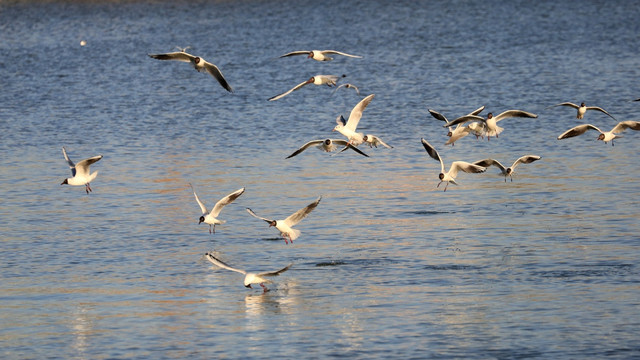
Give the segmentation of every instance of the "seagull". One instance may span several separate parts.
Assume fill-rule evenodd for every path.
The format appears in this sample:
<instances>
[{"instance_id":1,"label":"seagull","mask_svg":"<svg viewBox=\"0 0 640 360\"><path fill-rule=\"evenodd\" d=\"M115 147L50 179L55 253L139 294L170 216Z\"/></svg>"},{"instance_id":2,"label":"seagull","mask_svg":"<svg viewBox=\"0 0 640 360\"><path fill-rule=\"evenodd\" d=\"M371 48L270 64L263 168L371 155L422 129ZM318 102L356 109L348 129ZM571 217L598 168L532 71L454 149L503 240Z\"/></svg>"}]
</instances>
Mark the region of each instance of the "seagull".
<instances>
[{"instance_id":1,"label":"seagull","mask_svg":"<svg viewBox=\"0 0 640 360\"><path fill-rule=\"evenodd\" d=\"M257 215L249 208L245 208L251 215L268 223L269 223L269 227L275 226L280 232L287 245L289 240L291 243L298 238L301 232L299 230L291 228L294 226L306 217L311 211L317 207L322 197L320 196L316 201L299 210L283 220L273 220L264 218Z\"/></svg>"},{"instance_id":2,"label":"seagull","mask_svg":"<svg viewBox=\"0 0 640 360\"><path fill-rule=\"evenodd\" d=\"M267 100L270 101L274 101L279 99L289 94L294 91L299 89L308 84L320 85L335 86L337 81L339 77L335 75L315 75L306 81L299 84L287 91L278 95L272 97Z\"/></svg>"},{"instance_id":3,"label":"seagull","mask_svg":"<svg viewBox=\"0 0 640 360\"><path fill-rule=\"evenodd\" d=\"M69 166L71 170L72 176L71 178L67 178L60 184L62 185L66 184L79 186L80 185L84 185L87 194L92 191L90 186L90 182L94 180L98 176L98 171L91 173L90 170L90 165L102 159L102 155L95 156L87 159L82 160L76 164L73 163L68 156L64 147L62 147L63 155Z\"/></svg>"},{"instance_id":4,"label":"seagull","mask_svg":"<svg viewBox=\"0 0 640 360\"><path fill-rule=\"evenodd\" d=\"M362 58L362 56L353 55L333 50L312 50L310 51L296 51L290 52L280 56L280 58L285 57L301 55L307 55L307 58L311 58L318 61L329 61L334 59L327 55L340 55L355 58Z\"/></svg>"},{"instance_id":5,"label":"seagull","mask_svg":"<svg viewBox=\"0 0 640 360\"><path fill-rule=\"evenodd\" d=\"M211 211L209 212L205 206L201 201L197 195L191 184L189 184L191 187L196 200L200 207L202 212L202 216L200 216L198 224L203 223L209 224L209 232L215 234L215 225L223 224L227 221L217 219L223 207L229 204L238 198L245 190L245 188L242 188L226 196L217 202Z\"/></svg>"},{"instance_id":6,"label":"seagull","mask_svg":"<svg viewBox=\"0 0 640 360\"><path fill-rule=\"evenodd\" d=\"M251 285L257 283L263 288L263 292L269 291L263 283L270 283L274 282L268 278L277 276L289 269L293 264L292 263L285 267L277 271L256 273L234 268L228 265L215 257L210 252L206 252L205 256L210 262L219 267L236 272L240 273L245 275L244 282L244 286L248 288L252 288Z\"/></svg>"},{"instance_id":7,"label":"seagull","mask_svg":"<svg viewBox=\"0 0 640 360\"><path fill-rule=\"evenodd\" d=\"M355 131L362 116L362 113L367 106L375 96L375 94L371 94L359 102L352 110L347 121L340 115L336 120L337 124L332 131L337 131L348 138L350 144L356 146L361 145L364 141L364 134Z\"/></svg>"},{"instance_id":8,"label":"seagull","mask_svg":"<svg viewBox=\"0 0 640 360\"><path fill-rule=\"evenodd\" d=\"M308 142L291 154L286 159L293 157L299 154L308 148L314 146L318 148L327 152L331 152L337 149L337 145L344 146L343 151L349 148L366 157L368 157L368 155L360 150L356 147L348 143L348 141L340 139L326 139L322 140L320 139L318 140L313 140Z\"/></svg>"},{"instance_id":9,"label":"seagull","mask_svg":"<svg viewBox=\"0 0 640 360\"><path fill-rule=\"evenodd\" d=\"M348 83L344 84L342 84L337 87L333 92L333 93L337 92L337 90L343 87L349 89L347 88L352 88L356 91L357 95L360 95L360 91L359 90L355 85Z\"/></svg>"},{"instance_id":10,"label":"seagull","mask_svg":"<svg viewBox=\"0 0 640 360\"><path fill-rule=\"evenodd\" d=\"M541 159L541 156L531 155L526 155L519 158L509 167L505 168L501 163L494 159L489 158L475 162L472 164L484 167L488 167L492 165L496 166L500 169L502 174L505 178L505 183L508 175L513 182L512 176L514 173L515 168L519 163L527 164Z\"/></svg>"},{"instance_id":11,"label":"seagull","mask_svg":"<svg viewBox=\"0 0 640 360\"><path fill-rule=\"evenodd\" d=\"M548 108L559 106L568 106L577 109L577 113L576 118L579 119L583 119L584 116L587 110L596 110L601 112L607 115L613 119L615 120L615 118L606 111L600 107L594 106L586 106L584 102L581 103L580 106L570 102L565 102L547 107Z\"/></svg>"},{"instance_id":12,"label":"seagull","mask_svg":"<svg viewBox=\"0 0 640 360\"><path fill-rule=\"evenodd\" d=\"M470 115L464 116L453 121L448 124L444 125L444 127L456 125L464 122L477 120L483 122L486 128L486 134L488 139L492 136L498 137L498 136L504 129L498 126L496 122L509 118L519 117L532 118L537 118L537 115L535 114L520 110L508 110L503 112L496 116L493 116L493 113L489 112L486 119L480 116Z\"/></svg>"},{"instance_id":13,"label":"seagull","mask_svg":"<svg viewBox=\"0 0 640 360\"><path fill-rule=\"evenodd\" d=\"M378 145L381 145L385 147L390 149L394 147L389 145L388 145L377 136L370 134L368 134L363 137L364 144L365 143L371 147L378 147Z\"/></svg>"},{"instance_id":14,"label":"seagull","mask_svg":"<svg viewBox=\"0 0 640 360\"><path fill-rule=\"evenodd\" d=\"M472 132L476 135L476 139L477 138L484 133L484 127L483 123L473 122L466 126L462 126L459 123L454 130L450 125L449 127L449 131L447 135L450 139L444 144L446 145L452 144L450 145L454 146L454 142L466 136ZM429 113L435 118L449 124L448 120L445 116L438 112L432 109L428 109ZM485 106L481 106L481 107L468 114L467 116L472 115L477 115L484 110ZM460 119L460 118L453 120L456 121Z\"/></svg>"},{"instance_id":15,"label":"seagull","mask_svg":"<svg viewBox=\"0 0 640 360\"><path fill-rule=\"evenodd\" d=\"M441 183L446 182L444 190L445 192L450 182L456 185L455 178L459 170L468 173L481 173L485 171L486 167L481 166L462 161L455 161L451 164L450 169L446 174L444 164L440 156L435 148L431 145L423 138L420 139L425 149L429 155L434 159L439 161L441 166L441 171L439 175L440 182L438 183L437 188Z\"/></svg>"},{"instance_id":16,"label":"seagull","mask_svg":"<svg viewBox=\"0 0 640 360\"><path fill-rule=\"evenodd\" d=\"M592 129L601 132L597 139L606 142L611 141L614 146L613 140L622 136L615 135L629 128L636 130L640 130L640 122L636 121L622 121L617 124L613 129L607 132L603 132L598 128L593 125L589 124L585 124L579 125L568 130L556 138L559 140L568 138L584 134L587 130Z\"/></svg>"},{"instance_id":17,"label":"seagull","mask_svg":"<svg viewBox=\"0 0 640 360\"><path fill-rule=\"evenodd\" d=\"M160 60L173 60L191 63L194 68L199 72L207 72L217 79L221 86L230 92L234 92L232 88L227 82L223 75L217 66L204 60L200 57L192 55L184 51L188 48L186 48L176 52L157 54L147 54L152 58Z\"/></svg>"}]
</instances>

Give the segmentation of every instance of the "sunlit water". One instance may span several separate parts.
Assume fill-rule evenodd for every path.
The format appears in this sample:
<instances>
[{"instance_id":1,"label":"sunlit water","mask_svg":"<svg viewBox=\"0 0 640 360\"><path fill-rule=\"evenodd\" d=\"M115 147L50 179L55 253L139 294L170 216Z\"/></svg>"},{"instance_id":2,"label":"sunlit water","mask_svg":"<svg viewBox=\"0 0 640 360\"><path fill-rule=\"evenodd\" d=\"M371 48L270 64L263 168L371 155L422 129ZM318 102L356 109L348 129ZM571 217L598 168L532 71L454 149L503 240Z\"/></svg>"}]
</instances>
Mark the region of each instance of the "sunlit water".
<instances>
[{"instance_id":1,"label":"sunlit water","mask_svg":"<svg viewBox=\"0 0 640 360\"><path fill-rule=\"evenodd\" d=\"M579 123L572 108L547 106L566 101L602 106L619 120L640 120L639 84L639 8L623 2L591 1L566 6L561 2L382 1L56 2L0 2L0 227L2 256L0 278L0 357L13 359L194 358L630 358L640 356L639 185L640 133L629 130L613 145L595 141L596 132L558 142L557 135ZM360 98L350 89L333 90L309 85L276 102L265 101L316 74L343 74L365 94L376 93L358 128L380 136L395 148L365 149L370 159L349 151L335 156L311 149L289 160L283 159L308 140L341 136L332 132L337 115L347 115ZM452 119L483 105L495 113L517 108L539 114L538 119L508 119L499 124L506 129L498 139L477 140L471 135L446 148L446 129L426 111L434 108ZM525 153L540 155L541 161L518 167L513 182L505 181L494 167L483 174L459 174L457 185L437 189L439 166L420 146L421 136L438 148L447 168L453 160L476 161L490 156L508 165ZM242 275L213 267L202 256L210 250L235 267L272 271L294 262L267 293L242 287ZM179 45L219 66L236 93L227 93L209 75L196 73L188 64L153 60L147 54L174 50ZM286 245L272 227L246 214L246 206L265 217L283 218L323 195L319 207L297 226L303 234L293 245ZM105 157L91 168L100 172L88 196L83 188L58 185L70 173L60 150L65 145L73 161L100 154ZM245 186L246 192L220 214L227 222L210 235L206 225L197 223L200 213L188 183L209 206L228 193ZM277 58L288 51L332 48L364 56L321 63L301 57ZM584 120L608 131L617 122L603 114L589 111Z\"/></svg>"}]
</instances>

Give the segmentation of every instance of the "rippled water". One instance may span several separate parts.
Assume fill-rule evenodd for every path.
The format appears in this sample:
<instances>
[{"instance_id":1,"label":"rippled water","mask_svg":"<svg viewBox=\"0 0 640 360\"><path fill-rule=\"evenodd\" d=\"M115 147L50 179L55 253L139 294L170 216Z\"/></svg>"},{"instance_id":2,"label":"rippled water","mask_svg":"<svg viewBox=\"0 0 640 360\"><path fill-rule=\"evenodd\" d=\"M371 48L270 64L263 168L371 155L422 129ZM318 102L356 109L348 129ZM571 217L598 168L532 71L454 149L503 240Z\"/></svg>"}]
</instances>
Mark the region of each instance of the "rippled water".
<instances>
[{"instance_id":1,"label":"rippled water","mask_svg":"<svg viewBox=\"0 0 640 360\"><path fill-rule=\"evenodd\" d=\"M579 123L573 109L547 106L566 101L602 106L619 120L640 120L638 80L640 67L639 9L624 2L589 1L565 6L563 2L441 1L375 1L59 2L11 1L0 3L0 225L2 257L0 264L0 355L11 359L194 358L604 358L640 357L639 168L640 133L629 130L613 146L595 141L596 132L558 142L558 134ZM334 156L312 149L286 161L285 157L310 139L331 137L336 115L347 114L360 99L352 90L308 86L272 103L265 100L317 74L343 74L365 94L376 93L358 128L380 136L395 149L365 149L370 159L350 152ZM487 141L469 136L446 148L446 130L426 112L434 108L452 119L483 105L488 113L520 108L540 115L537 119L507 119L501 137ZM447 166L454 160L476 161L490 156L509 164L524 153L541 155L541 161L519 166L513 182L505 182L494 167L485 174L459 174L458 185L437 188L439 165L421 148L421 136L437 147ZM273 270L294 262L267 294L242 287L242 275L213 267L202 256L209 250L237 267ZM151 60L146 54L170 51L179 45L219 66L236 93L230 95L207 74L198 74L187 64ZM293 245L285 245L276 231L246 213L245 206L266 217L283 218L323 195L319 208L297 226L303 234ZM188 184L192 184L206 205L243 186L247 191L220 214L227 222L212 236L198 220L200 213ZM88 196L83 188L58 185L69 173L60 150L65 145L73 161L100 154L105 157L91 168L100 172ZM320 63L300 57L277 59L288 51L331 48L365 56ZM584 120L607 130L617 123L602 113L588 112Z\"/></svg>"}]
</instances>

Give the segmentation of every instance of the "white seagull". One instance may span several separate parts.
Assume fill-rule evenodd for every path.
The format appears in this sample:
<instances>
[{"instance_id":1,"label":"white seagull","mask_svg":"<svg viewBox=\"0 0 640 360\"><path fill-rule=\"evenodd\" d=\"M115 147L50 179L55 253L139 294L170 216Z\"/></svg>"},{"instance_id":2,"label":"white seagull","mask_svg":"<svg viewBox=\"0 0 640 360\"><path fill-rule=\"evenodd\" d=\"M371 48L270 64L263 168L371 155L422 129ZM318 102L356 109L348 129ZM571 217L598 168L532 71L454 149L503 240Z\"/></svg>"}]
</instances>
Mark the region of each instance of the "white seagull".
<instances>
[{"instance_id":1,"label":"white seagull","mask_svg":"<svg viewBox=\"0 0 640 360\"><path fill-rule=\"evenodd\" d=\"M333 50L312 50L310 51L296 51L290 52L280 56L280 58L285 57L301 55L307 55L307 58L311 58L318 61L329 61L334 59L327 55L338 55L355 58L362 58L362 56L348 54L346 53Z\"/></svg>"},{"instance_id":2,"label":"white seagull","mask_svg":"<svg viewBox=\"0 0 640 360\"><path fill-rule=\"evenodd\" d=\"M368 157L368 155L349 143L345 140L339 139L326 139L322 140L321 139L317 140L313 140L308 142L298 149L293 153L285 158L287 159L295 156L306 150L308 148L314 146L326 152L331 152L337 149L337 145L344 146L343 151L349 148L366 157Z\"/></svg>"},{"instance_id":3,"label":"white seagull","mask_svg":"<svg viewBox=\"0 0 640 360\"><path fill-rule=\"evenodd\" d=\"M350 83L346 83L338 86L333 92L334 93L338 91L338 89L342 88L343 87L347 89L350 88L352 88L356 91L357 95L361 95L360 94L359 88L354 85Z\"/></svg>"},{"instance_id":4,"label":"white seagull","mask_svg":"<svg viewBox=\"0 0 640 360\"><path fill-rule=\"evenodd\" d=\"M456 141L466 136L472 132L476 135L476 139L484 133L484 124L480 122L475 121L463 127L460 123L453 129L449 125L449 131L447 135L450 139L444 144L447 145L451 144L453 147ZM429 113L435 118L439 120L444 121L448 126L449 122L448 119L440 113L432 109L428 109ZM467 116L473 115L477 115L484 110L485 106L481 106L481 107L477 109L466 115ZM461 118L453 120L458 122Z\"/></svg>"},{"instance_id":5,"label":"white seagull","mask_svg":"<svg viewBox=\"0 0 640 360\"><path fill-rule=\"evenodd\" d=\"M92 191L90 186L90 182L94 180L98 176L98 171L91 173L90 170L90 165L102 159L102 155L95 156L87 159L82 160L76 164L73 163L68 156L64 147L62 147L63 155L69 166L71 170L72 176L71 178L67 178L60 184L77 185L75 186L83 185L85 186L85 190L87 194Z\"/></svg>"},{"instance_id":6,"label":"white seagull","mask_svg":"<svg viewBox=\"0 0 640 360\"><path fill-rule=\"evenodd\" d=\"M283 220L273 220L261 217L257 215L249 208L245 208L251 215L268 223L269 223L269 227L275 226L281 233L281 235L284 239L286 244L291 243L298 238L301 232L298 230L292 228L307 216L311 211L317 207L322 197L320 196L316 201L297 211L285 219Z\"/></svg>"},{"instance_id":7,"label":"white seagull","mask_svg":"<svg viewBox=\"0 0 640 360\"><path fill-rule=\"evenodd\" d=\"M468 173L481 173L485 171L486 167L481 166L462 161L454 161L451 165L449 171L445 173L445 169L444 164L440 156L435 148L431 145L423 138L420 139L425 149L429 155L434 159L439 161L441 166L441 170L439 176L440 181L437 186L438 188L441 183L446 182L444 190L445 192L450 182L457 185L455 178L459 170Z\"/></svg>"},{"instance_id":8,"label":"white seagull","mask_svg":"<svg viewBox=\"0 0 640 360\"><path fill-rule=\"evenodd\" d=\"M202 212L202 216L200 216L198 224L203 223L209 224L209 232L215 234L215 225L220 225L225 223L225 220L220 220L217 218L222 210L224 206L228 205L239 197L245 190L245 188L242 188L226 196L217 202L211 211L209 212L206 207L201 201L197 195L191 184L189 184L191 187L196 200L200 207Z\"/></svg>"},{"instance_id":9,"label":"white seagull","mask_svg":"<svg viewBox=\"0 0 640 360\"><path fill-rule=\"evenodd\" d=\"M256 273L234 268L228 265L215 257L211 253L207 252L205 256L210 262L219 267L236 272L240 273L245 275L244 282L244 286L248 288L252 288L251 285L257 283L262 287L264 292L269 291L263 283L272 283L273 281L268 278L272 277L277 276L289 269L294 263L292 263L285 267L277 271Z\"/></svg>"},{"instance_id":10,"label":"white seagull","mask_svg":"<svg viewBox=\"0 0 640 360\"><path fill-rule=\"evenodd\" d=\"M364 110L374 97L376 94L371 94L359 102L352 110L347 121L340 115L336 120L337 124L332 131L337 131L348 138L350 144L357 146L364 142L364 134L355 132Z\"/></svg>"},{"instance_id":11,"label":"white seagull","mask_svg":"<svg viewBox=\"0 0 640 360\"><path fill-rule=\"evenodd\" d=\"M380 145L390 149L394 147L387 144L381 139L378 136L370 134L366 134L363 138L364 143L368 145L373 148L373 147L377 148L379 144Z\"/></svg>"},{"instance_id":12,"label":"white seagull","mask_svg":"<svg viewBox=\"0 0 640 360\"><path fill-rule=\"evenodd\" d=\"M483 117L471 115L464 116L453 121L448 124L444 125L444 127L456 125L462 123L469 121L482 121L486 128L486 134L488 139L492 136L498 137L498 136L504 129L496 124L497 122L509 118L519 117L522 118L537 118L538 116L532 113L520 110L508 110L503 112L496 116L493 116L493 113L488 113L486 120Z\"/></svg>"},{"instance_id":13,"label":"white seagull","mask_svg":"<svg viewBox=\"0 0 640 360\"><path fill-rule=\"evenodd\" d=\"M636 121L622 121L617 124L613 129L607 132L604 132L598 128L593 125L589 124L585 124L579 125L568 130L556 138L559 140L568 138L584 134L587 130L592 129L598 131L600 134L597 139L606 142L611 141L614 146L613 139L622 137L615 134L622 132L628 128L635 130L640 130L640 122Z\"/></svg>"},{"instance_id":14,"label":"white seagull","mask_svg":"<svg viewBox=\"0 0 640 360\"><path fill-rule=\"evenodd\" d=\"M600 107L594 106L586 106L584 102L581 103L580 106L570 102L565 102L547 107L548 108L559 106L566 106L571 107L575 109L577 109L577 113L576 118L579 119L583 119L584 116L587 110L596 110L601 112L607 115L613 119L615 120L615 118L606 111Z\"/></svg>"},{"instance_id":15,"label":"white seagull","mask_svg":"<svg viewBox=\"0 0 640 360\"><path fill-rule=\"evenodd\" d=\"M526 155L519 158L509 167L504 167L501 163L494 159L489 158L475 162L472 164L484 167L488 167L493 165L499 168L506 181L508 175L513 182L512 177L516 166L521 163L526 164L542 159L540 156L532 155Z\"/></svg>"},{"instance_id":16,"label":"white seagull","mask_svg":"<svg viewBox=\"0 0 640 360\"><path fill-rule=\"evenodd\" d=\"M297 85L291 89L285 92L278 95L272 97L267 100L270 101L274 101L279 99L291 93L292 92L297 90L308 84L320 85L335 86L337 81L339 77L335 75L315 75L309 79Z\"/></svg>"},{"instance_id":17,"label":"white seagull","mask_svg":"<svg viewBox=\"0 0 640 360\"><path fill-rule=\"evenodd\" d=\"M183 51L187 49L181 49L181 51L157 54L147 54L152 58L160 60L175 60L189 63L199 72L207 72L217 79L221 86L231 93L233 90L224 77L219 68L215 65L206 61L200 57L189 54Z\"/></svg>"}]
</instances>

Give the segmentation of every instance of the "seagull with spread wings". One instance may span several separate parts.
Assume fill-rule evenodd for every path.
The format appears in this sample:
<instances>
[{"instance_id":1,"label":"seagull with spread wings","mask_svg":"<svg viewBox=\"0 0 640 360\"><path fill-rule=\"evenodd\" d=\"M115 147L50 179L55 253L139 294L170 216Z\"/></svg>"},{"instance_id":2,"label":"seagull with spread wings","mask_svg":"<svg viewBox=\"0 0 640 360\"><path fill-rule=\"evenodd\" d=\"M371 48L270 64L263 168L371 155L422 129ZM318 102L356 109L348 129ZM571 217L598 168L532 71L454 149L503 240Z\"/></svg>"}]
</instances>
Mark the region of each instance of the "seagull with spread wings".
<instances>
[{"instance_id":1,"label":"seagull with spread wings","mask_svg":"<svg viewBox=\"0 0 640 360\"><path fill-rule=\"evenodd\" d=\"M309 51L296 51L290 52L280 56L280 58L285 57L295 56L302 55L307 55L307 58L311 58L317 61L330 61L334 59L328 55L338 55L355 58L362 58L362 56L348 54L343 52L332 50L313 50Z\"/></svg>"},{"instance_id":2,"label":"seagull with spread wings","mask_svg":"<svg viewBox=\"0 0 640 360\"><path fill-rule=\"evenodd\" d=\"M206 207L197 195L191 184L189 184L191 187L196 200L200 207L202 212L202 216L200 216L198 224L203 223L209 224L209 232L215 234L215 226L223 224L227 221L221 220L217 218L222 210L224 206L228 205L239 197L246 190L243 188L239 189L228 195L224 197L215 204L211 211L208 211Z\"/></svg>"},{"instance_id":3,"label":"seagull with spread wings","mask_svg":"<svg viewBox=\"0 0 640 360\"><path fill-rule=\"evenodd\" d=\"M218 259L211 253L207 252L205 255L206 259L215 265L221 268L240 273L245 275L244 282L244 286L248 288L252 288L251 285L257 283L263 288L263 293L270 290L263 284L274 282L269 278L277 276L286 271L294 264L292 263L285 267L281 269L276 271L266 272L249 272L245 270L234 268L228 265L222 261Z\"/></svg>"},{"instance_id":4,"label":"seagull with spread wings","mask_svg":"<svg viewBox=\"0 0 640 360\"><path fill-rule=\"evenodd\" d=\"M375 94L371 94L360 101L352 110L347 121L341 115L337 117L336 122L337 124L332 131L337 131L348 138L350 144L357 146L364 142L364 134L356 132L356 129L361 118L364 110L375 96Z\"/></svg>"},{"instance_id":5,"label":"seagull with spread wings","mask_svg":"<svg viewBox=\"0 0 640 360\"><path fill-rule=\"evenodd\" d=\"M614 126L611 131L604 132L595 126L590 124L585 124L579 125L570 129L566 131L557 138L559 140L577 136L583 134L590 129L598 131L600 134L596 140L601 140L605 143L611 141L614 147L613 139L623 137L617 134L629 128L633 130L640 130L640 122L636 121L623 121Z\"/></svg>"},{"instance_id":6,"label":"seagull with spread wings","mask_svg":"<svg viewBox=\"0 0 640 360\"><path fill-rule=\"evenodd\" d=\"M514 181L512 177L515 169L518 164L528 164L541 159L541 157L536 155L526 155L517 159L510 167L506 167L496 160L489 158L475 162L472 164L484 167L488 167L492 165L498 167L501 171L502 175L504 176L505 182L508 175L510 177L511 181Z\"/></svg>"},{"instance_id":7,"label":"seagull with spread wings","mask_svg":"<svg viewBox=\"0 0 640 360\"><path fill-rule=\"evenodd\" d=\"M322 198L321 195L316 201L297 211L283 220L274 220L261 217L255 214L249 207L245 209L253 216L268 223L270 227L274 227L281 232L281 235L284 239L286 244L291 243L299 237L301 232L293 227L306 217L308 216L310 212L316 208Z\"/></svg>"},{"instance_id":8,"label":"seagull with spread wings","mask_svg":"<svg viewBox=\"0 0 640 360\"><path fill-rule=\"evenodd\" d=\"M577 113L576 118L579 119L583 119L584 116L588 109L589 110L594 110L599 111L607 115L613 119L615 120L615 118L602 108L601 107L593 106L586 106L584 102L581 103L580 106L570 102L564 102L554 105L547 107L549 108L559 106L566 106L571 107L575 109L577 109Z\"/></svg>"},{"instance_id":9,"label":"seagull with spread wings","mask_svg":"<svg viewBox=\"0 0 640 360\"><path fill-rule=\"evenodd\" d=\"M230 92L234 92L232 88L227 82L219 68L215 65L206 61L198 56L194 56L184 51L187 49L181 49L180 51L167 53L155 54L148 54L149 57L160 60L172 60L190 63L198 72L207 72L215 78L223 88Z\"/></svg>"},{"instance_id":10,"label":"seagull with spread wings","mask_svg":"<svg viewBox=\"0 0 640 360\"><path fill-rule=\"evenodd\" d=\"M91 173L90 170L90 165L100 160L104 156L100 155L96 156L86 159L80 161L76 164L69 158L64 147L62 147L63 155L69 166L71 170L72 176L71 178L67 178L60 184L63 185L65 184L78 186L83 185L85 186L85 190L87 194L92 191L90 186L90 182L94 180L98 176L98 171Z\"/></svg>"},{"instance_id":11,"label":"seagull with spread wings","mask_svg":"<svg viewBox=\"0 0 640 360\"><path fill-rule=\"evenodd\" d=\"M445 192L450 182L457 185L455 178L459 170L467 173L480 173L484 172L487 168L481 166L462 161L454 161L451 165L449 171L445 173L445 169L444 164L440 156L435 148L431 145L423 138L420 139L422 143L429 156L436 160L440 161L441 169L439 176L440 181L437 186L438 188L442 182L446 182L444 190Z\"/></svg>"},{"instance_id":12,"label":"seagull with spread wings","mask_svg":"<svg viewBox=\"0 0 640 360\"><path fill-rule=\"evenodd\" d=\"M289 90L285 92L272 97L267 100L270 101L274 101L279 99L309 84L320 85L335 86L337 81L339 77L335 75L316 75L297 85Z\"/></svg>"}]
</instances>

